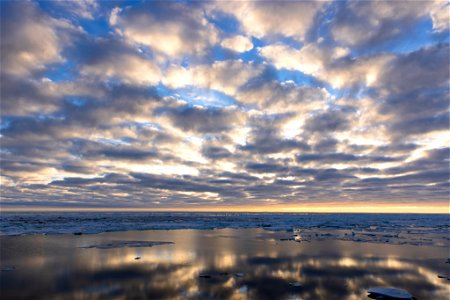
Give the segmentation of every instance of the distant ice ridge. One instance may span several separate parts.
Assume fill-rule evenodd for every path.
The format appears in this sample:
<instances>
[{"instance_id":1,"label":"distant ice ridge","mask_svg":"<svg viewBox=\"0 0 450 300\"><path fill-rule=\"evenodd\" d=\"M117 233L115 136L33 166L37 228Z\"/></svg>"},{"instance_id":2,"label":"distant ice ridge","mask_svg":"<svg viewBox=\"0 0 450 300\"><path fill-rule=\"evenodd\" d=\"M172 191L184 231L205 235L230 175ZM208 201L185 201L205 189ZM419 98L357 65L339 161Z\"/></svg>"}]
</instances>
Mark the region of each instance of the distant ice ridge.
<instances>
[{"instance_id":1,"label":"distant ice ridge","mask_svg":"<svg viewBox=\"0 0 450 300\"><path fill-rule=\"evenodd\" d=\"M131 213L107 212L2 212L0 216L0 235L52 234L77 233L89 234L113 231L146 230L197 229L244 228L252 228L261 227L267 230L294 232L293 241L307 241L333 238L342 240L365 241L384 243L394 243L448 245L450 228L449 215L393 214L331 214L281 213L199 213L135 212Z\"/></svg>"}]
</instances>

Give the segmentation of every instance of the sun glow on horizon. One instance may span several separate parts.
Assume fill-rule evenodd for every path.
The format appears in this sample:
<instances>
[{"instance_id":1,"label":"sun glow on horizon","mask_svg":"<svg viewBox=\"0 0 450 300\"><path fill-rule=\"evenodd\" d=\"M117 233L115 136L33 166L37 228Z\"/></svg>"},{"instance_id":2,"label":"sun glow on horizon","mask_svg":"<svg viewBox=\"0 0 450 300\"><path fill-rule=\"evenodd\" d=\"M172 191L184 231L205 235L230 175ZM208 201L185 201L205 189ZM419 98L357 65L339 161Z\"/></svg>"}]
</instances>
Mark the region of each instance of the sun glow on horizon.
<instances>
[{"instance_id":1,"label":"sun glow on horizon","mask_svg":"<svg viewBox=\"0 0 450 300\"><path fill-rule=\"evenodd\" d=\"M263 206L259 205L249 206L220 206L188 207L172 207L150 208L135 208L119 207L113 208L99 207L95 208L83 207L72 207L68 208L56 207L33 207L17 206L11 207L0 206L0 212L41 211L68 211L97 211L126 212L224 212L275 213L371 213L419 214L450 214L450 204L438 203L425 204L417 203L412 203L400 205L396 204L382 203L363 205L359 203L347 203L346 205L328 204L310 204L300 206L288 205L284 206L278 205L269 205Z\"/></svg>"}]
</instances>

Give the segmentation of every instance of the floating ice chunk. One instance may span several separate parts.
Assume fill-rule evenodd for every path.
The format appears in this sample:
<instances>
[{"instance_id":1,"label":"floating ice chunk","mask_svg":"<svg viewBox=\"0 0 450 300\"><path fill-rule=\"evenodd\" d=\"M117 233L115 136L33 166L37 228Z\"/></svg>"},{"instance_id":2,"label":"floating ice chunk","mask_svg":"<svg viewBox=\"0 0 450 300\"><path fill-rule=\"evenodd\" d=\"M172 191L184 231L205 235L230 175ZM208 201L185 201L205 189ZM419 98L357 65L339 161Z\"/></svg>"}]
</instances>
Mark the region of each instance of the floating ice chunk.
<instances>
[{"instance_id":1,"label":"floating ice chunk","mask_svg":"<svg viewBox=\"0 0 450 300\"><path fill-rule=\"evenodd\" d=\"M387 297L395 299L413 299L413 296L406 291L401 289L390 287L373 287L375 288L371 288L367 291L369 294L369 296L373 296L378 297L374 299L384 299L382 298L377 298L380 297Z\"/></svg>"},{"instance_id":2,"label":"floating ice chunk","mask_svg":"<svg viewBox=\"0 0 450 300\"><path fill-rule=\"evenodd\" d=\"M295 288L300 288L302 286L300 282L290 282L289 285Z\"/></svg>"},{"instance_id":3,"label":"floating ice chunk","mask_svg":"<svg viewBox=\"0 0 450 300\"><path fill-rule=\"evenodd\" d=\"M84 289L82 290L86 293L91 295L91 297L96 298L100 297L100 296L104 297L108 296L113 297L116 295L120 294L121 289L118 287L111 286L105 285L94 285L96 286L91 286ZM99 297L93 297L95 296L93 295L97 296Z\"/></svg>"},{"instance_id":4,"label":"floating ice chunk","mask_svg":"<svg viewBox=\"0 0 450 300\"><path fill-rule=\"evenodd\" d=\"M243 286L240 288L239 287L239 292L242 294L246 295L248 291L247 285L246 287L245 285Z\"/></svg>"},{"instance_id":5,"label":"floating ice chunk","mask_svg":"<svg viewBox=\"0 0 450 300\"><path fill-rule=\"evenodd\" d=\"M133 248L138 247L150 247L159 245L172 244L173 244L173 242L151 241L114 241L104 244L86 246L81 248L88 248L107 249L120 248L129 247Z\"/></svg>"},{"instance_id":6,"label":"floating ice chunk","mask_svg":"<svg viewBox=\"0 0 450 300\"><path fill-rule=\"evenodd\" d=\"M301 235L300 234L296 234L295 236L294 234L294 241L299 242L303 241L302 240Z\"/></svg>"},{"instance_id":7,"label":"floating ice chunk","mask_svg":"<svg viewBox=\"0 0 450 300\"><path fill-rule=\"evenodd\" d=\"M237 277L242 277L245 275L242 273L235 273L234 275Z\"/></svg>"}]
</instances>

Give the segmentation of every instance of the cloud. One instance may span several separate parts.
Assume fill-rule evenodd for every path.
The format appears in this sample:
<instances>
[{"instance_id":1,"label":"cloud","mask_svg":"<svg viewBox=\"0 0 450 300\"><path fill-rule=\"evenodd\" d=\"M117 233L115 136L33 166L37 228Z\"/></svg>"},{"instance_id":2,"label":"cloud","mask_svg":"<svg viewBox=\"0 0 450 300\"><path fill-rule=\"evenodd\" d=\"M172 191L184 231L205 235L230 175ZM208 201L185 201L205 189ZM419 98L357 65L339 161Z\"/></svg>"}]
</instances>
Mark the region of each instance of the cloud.
<instances>
[{"instance_id":1,"label":"cloud","mask_svg":"<svg viewBox=\"0 0 450 300\"><path fill-rule=\"evenodd\" d=\"M442 202L448 200L448 141L449 111L448 94L450 50L445 35L448 4L429 1L409 3L392 2L276 2L120 3L81 1L76 3L2 2L2 54L0 118L2 205L37 205L92 207L202 207L252 205L294 206L300 203L337 203L346 201L397 203Z\"/></svg>"},{"instance_id":2,"label":"cloud","mask_svg":"<svg viewBox=\"0 0 450 300\"><path fill-rule=\"evenodd\" d=\"M380 113L391 115L391 121L390 130L397 136L407 134L429 132L435 130L445 130L448 126L448 114L449 110L448 95L448 84L450 76L450 71L447 66L450 60L449 46L440 44L435 46L424 48L405 55L398 56L382 73L378 84L383 101L380 107Z\"/></svg>"},{"instance_id":3,"label":"cloud","mask_svg":"<svg viewBox=\"0 0 450 300\"><path fill-rule=\"evenodd\" d=\"M376 156L370 157L372 156L367 156L357 155L346 153L326 153L320 152L322 153L308 154L297 155L297 161L303 163L308 162L312 162L317 161L323 163L341 163L362 161L379 162L389 162L402 161L405 157L396 158L392 157Z\"/></svg>"},{"instance_id":4,"label":"cloud","mask_svg":"<svg viewBox=\"0 0 450 300\"><path fill-rule=\"evenodd\" d=\"M223 47L231 50L237 52L245 52L250 50L253 48L253 44L250 39L244 36L238 35L233 37L222 40L221 45Z\"/></svg>"},{"instance_id":5,"label":"cloud","mask_svg":"<svg viewBox=\"0 0 450 300\"><path fill-rule=\"evenodd\" d=\"M56 20L51 18L40 11L35 3L27 1L9 1L2 4L1 20L2 34L1 53L2 69L2 73L17 76L24 76L29 75L33 72L43 70L47 65L64 61L61 55L61 42L57 30L58 24Z\"/></svg>"},{"instance_id":6,"label":"cloud","mask_svg":"<svg viewBox=\"0 0 450 300\"><path fill-rule=\"evenodd\" d=\"M372 86L376 84L378 77L384 66L388 64L392 57L391 55L385 54L369 57L361 57L357 59L353 59L347 56L348 49L339 47L333 48L325 48L322 45L315 43L305 45L299 50L283 44L274 44L260 48L260 54L279 69L297 70L306 74L312 75L336 88L352 87L359 85Z\"/></svg>"},{"instance_id":7,"label":"cloud","mask_svg":"<svg viewBox=\"0 0 450 300\"><path fill-rule=\"evenodd\" d=\"M186 68L178 66L171 66L166 72L163 81L163 83L170 87L175 88L190 86L195 86L220 91L229 95L235 95L239 88L249 81L252 78L260 74L263 70L262 66L254 63L248 63L241 60L229 60L225 61L217 61L210 65L202 65Z\"/></svg>"},{"instance_id":8,"label":"cloud","mask_svg":"<svg viewBox=\"0 0 450 300\"><path fill-rule=\"evenodd\" d=\"M389 129L391 130L395 137L414 134L421 134L430 132L435 131L442 131L444 132L448 130L450 122L449 113L445 111L445 113L435 115L427 117L414 117L407 119L398 118L399 120L389 124Z\"/></svg>"},{"instance_id":9,"label":"cloud","mask_svg":"<svg viewBox=\"0 0 450 300\"><path fill-rule=\"evenodd\" d=\"M292 139L284 139L273 137L268 137L265 139L261 139L256 142L250 142L245 145L240 147L241 150L255 153L260 154L266 154L284 152L288 152L293 150L297 151L307 149L310 147L304 142Z\"/></svg>"},{"instance_id":10,"label":"cloud","mask_svg":"<svg viewBox=\"0 0 450 300\"><path fill-rule=\"evenodd\" d=\"M217 133L229 130L233 127L238 126L242 121L241 113L233 108L225 108L221 109L217 108L204 108L198 107L180 106L180 107L156 109L156 113L159 114L166 115L174 125L185 131L190 131L202 133Z\"/></svg>"},{"instance_id":11,"label":"cloud","mask_svg":"<svg viewBox=\"0 0 450 300\"><path fill-rule=\"evenodd\" d=\"M335 182L339 182L350 179L356 179L357 177L352 175L346 174L341 171L339 171L335 169L326 169L318 172L315 176L314 179L320 182L323 181L331 182L329 181Z\"/></svg>"},{"instance_id":12,"label":"cloud","mask_svg":"<svg viewBox=\"0 0 450 300\"><path fill-rule=\"evenodd\" d=\"M141 56L138 52L117 40L105 39L99 38L92 40L88 40L84 46L79 51L83 54L79 57L80 61L80 71L82 75L97 78L104 80L110 80L118 79L127 84L133 84L140 85L145 84L150 85L158 83L161 77L160 71L158 67L153 61Z\"/></svg>"},{"instance_id":13,"label":"cloud","mask_svg":"<svg viewBox=\"0 0 450 300\"><path fill-rule=\"evenodd\" d=\"M246 165L246 169L252 172L261 173L273 173L286 172L288 171L288 167L279 164L271 163L250 163Z\"/></svg>"},{"instance_id":14,"label":"cloud","mask_svg":"<svg viewBox=\"0 0 450 300\"><path fill-rule=\"evenodd\" d=\"M204 146L202 150L202 154L207 157L211 159L221 159L230 157L233 154L227 149L222 147L214 146Z\"/></svg>"},{"instance_id":15,"label":"cloud","mask_svg":"<svg viewBox=\"0 0 450 300\"><path fill-rule=\"evenodd\" d=\"M268 115L270 116L255 117L250 124L251 128L250 134L245 145L239 147L240 150L247 152L258 154L265 154L298 151L308 149L310 148L308 144L301 140L293 138L286 138L282 136L283 125L289 116L278 115Z\"/></svg>"},{"instance_id":16,"label":"cloud","mask_svg":"<svg viewBox=\"0 0 450 300\"><path fill-rule=\"evenodd\" d=\"M444 87L448 84L449 70L446 65L450 61L449 44L438 44L432 46L423 48L403 55L399 55L384 68L379 80L379 85L383 89L392 94L398 94L402 93L428 91L431 89L439 89Z\"/></svg>"},{"instance_id":17,"label":"cloud","mask_svg":"<svg viewBox=\"0 0 450 300\"><path fill-rule=\"evenodd\" d=\"M274 44L261 48L260 53L262 56L268 58L278 68L283 68L297 70L307 74L315 75L319 70L323 69L323 60L324 60L322 52L316 47L309 45L302 47L300 51L283 44Z\"/></svg>"},{"instance_id":18,"label":"cloud","mask_svg":"<svg viewBox=\"0 0 450 300\"><path fill-rule=\"evenodd\" d=\"M85 66L81 69L81 73L84 75L113 79L118 78L129 84L155 84L159 82L160 74L158 67L146 60L132 55L116 55L113 61L105 61Z\"/></svg>"},{"instance_id":19,"label":"cloud","mask_svg":"<svg viewBox=\"0 0 450 300\"><path fill-rule=\"evenodd\" d=\"M254 78L241 88L239 92L236 96L237 100L244 104L257 107L261 110L269 114L286 114L290 115L299 114L305 115L314 110L324 109L331 97L327 90L316 87L297 85L291 82L280 82L273 78L273 74L264 71L260 76Z\"/></svg>"},{"instance_id":20,"label":"cloud","mask_svg":"<svg viewBox=\"0 0 450 300\"><path fill-rule=\"evenodd\" d=\"M437 31L443 31L447 30L450 26L450 17L448 13L449 5L449 4L444 1L436 1L436 6L435 4L430 14L432 19L433 25L433 29Z\"/></svg>"},{"instance_id":21,"label":"cloud","mask_svg":"<svg viewBox=\"0 0 450 300\"><path fill-rule=\"evenodd\" d=\"M51 81L27 79L19 77L4 74L0 83L1 91L1 98L0 106L2 115L12 115L21 116L36 113L50 113L56 111L59 106L59 98L52 93L53 87Z\"/></svg>"},{"instance_id":22,"label":"cloud","mask_svg":"<svg viewBox=\"0 0 450 300\"><path fill-rule=\"evenodd\" d=\"M187 178L168 178L155 175L135 173L131 174L134 178L139 179L139 184L143 186L165 190L173 191L198 192L211 192L213 193L220 192L220 189L211 185L196 182Z\"/></svg>"},{"instance_id":23,"label":"cloud","mask_svg":"<svg viewBox=\"0 0 450 300\"><path fill-rule=\"evenodd\" d=\"M322 138L315 143L313 147L314 150L318 152L330 152L335 150L337 145L338 145L338 141L335 139L331 137L324 137L326 138Z\"/></svg>"},{"instance_id":24,"label":"cloud","mask_svg":"<svg viewBox=\"0 0 450 300\"><path fill-rule=\"evenodd\" d=\"M216 10L223 11L234 16L240 23L244 32L257 38L272 37L277 35L281 35L294 38L299 40L303 40L306 34L312 25L316 14L321 10L325 3L321 1L293 2L264 2L216 2L212 4L211 10Z\"/></svg>"},{"instance_id":25,"label":"cloud","mask_svg":"<svg viewBox=\"0 0 450 300\"><path fill-rule=\"evenodd\" d=\"M411 2L393 1L350 1L347 6L341 5L341 9L337 13L336 17L331 30L333 37L339 42L347 46L358 47L364 47L373 46L384 41L398 37L404 34L421 18L430 17L430 11L434 12L434 26L441 26L439 22L436 14L441 14L442 6L442 1ZM358 24L358 26L353 25Z\"/></svg>"},{"instance_id":26,"label":"cloud","mask_svg":"<svg viewBox=\"0 0 450 300\"><path fill-rule=\"evenodd\" d=\"M209 46L214 45L217 41L217 32L214 26L208 23L201 8L194 4L191 5L173 2L168 3L154 2L149 2L138 5L119 9L117 8L113 9L109 20L111 25L130 42L144 45L149 47L155 52L170 56L179 56L185 54L202 54Z\"/></svg>"},{"instance_id":27,"label":"cloud","mask_svg":"<svg viewBox=\"0 0 450 300\"><path fill-rule=\"evenodd\" d=\"M312 132L329 132L340 131L348 129L350 125L347 119L345 114L341 111L327 111L327 112L316 115L307 120L305 125L305 129Z\"/></svg>"},{"instance_id":28,"label":"cloud","mask_svg":"<svg viewBox=\"0 0 450 300\"><path fill-rule=\"evenodd\" d=\"M93 20L95 15L99 9L99 5L96 0L79 0L75 1L56 1L49 4L51 5L55 5L57 10L62 10L66 11L68 15L72 15L75 17L79 17L84 19Z\"/></svg>"},{"instance_id":29,"label":"cloud","mask_svg":"<svg viewBox=\"0 0 450 300\"><path fill-rule=\"evenodd\" d=\"M152 158L159 157L156 151L143 150L130 147L112 147L110 146L100 150L95 154L111 159L135 160L140 161Z\"/></svg>"}]
</instances>

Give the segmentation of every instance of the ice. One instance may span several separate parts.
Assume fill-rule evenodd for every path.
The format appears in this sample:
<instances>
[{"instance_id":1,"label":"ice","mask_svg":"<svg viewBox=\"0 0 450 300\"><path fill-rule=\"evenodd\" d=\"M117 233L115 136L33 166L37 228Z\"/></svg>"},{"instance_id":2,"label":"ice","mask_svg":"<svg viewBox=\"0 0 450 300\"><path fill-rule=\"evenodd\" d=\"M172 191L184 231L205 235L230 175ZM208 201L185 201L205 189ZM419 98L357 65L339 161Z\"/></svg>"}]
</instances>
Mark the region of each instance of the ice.
<instances>
[{"instance_id":1,"label":"ice","mask_svg":"<svg viewBox=\"0 0 450 300\"><path fill-rule=\"evenodd\" d=\"M219 213L145 212L34 212L1 212L0 217L0 235L57 234L91 234L112 231L189 229L255 228L259 227L267 231L275 231L289 233L284 239L300 242L317 240L332 239L362 242L400 244L448 246L449 216L442 214L429 215L411 214L329 214L295 213Z\"/></svg>"},{"instance_id":2,"label":"ice","mask_svg":"<svg viewBox=\"0 0 450 300\"><path fill-rule=\"evenodd\" d=\"M290 283L289 284L289 285L295 288L300 288L302 286L300 282L292 282Z\"/></svg>"},{"instance_id":3,"label":"ice","mask_svg":"<svg viewBox=\"0 0 450 300\"><path fill-rule=\"evenodd\" d=\"M389 297L389 299L413 299L413 296L406 291L401 289L390 287L373 287L375 288L371 288L367 291L371 297L371 298L375 297L375 299L385 299L380 297Z\"/></svg>"},{"instance_id":4,"label":"ice","mask_svg":"<svg viewBox=\"0 0 450 300\"><path fill-rule=\"evenodd\" d=\"M87 248L108 249L121 248L128 247L132 248L141 247L151 247L159 245L172 244L174 244L172 242L150 241L113 241L108 243L96 245L92 245L81 247L82 248ZM140 259L140 257L138 258L134 258L136 259Z\"/></svg>"}]
</instances>

